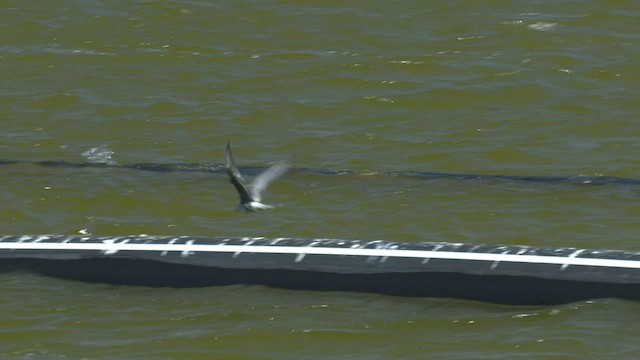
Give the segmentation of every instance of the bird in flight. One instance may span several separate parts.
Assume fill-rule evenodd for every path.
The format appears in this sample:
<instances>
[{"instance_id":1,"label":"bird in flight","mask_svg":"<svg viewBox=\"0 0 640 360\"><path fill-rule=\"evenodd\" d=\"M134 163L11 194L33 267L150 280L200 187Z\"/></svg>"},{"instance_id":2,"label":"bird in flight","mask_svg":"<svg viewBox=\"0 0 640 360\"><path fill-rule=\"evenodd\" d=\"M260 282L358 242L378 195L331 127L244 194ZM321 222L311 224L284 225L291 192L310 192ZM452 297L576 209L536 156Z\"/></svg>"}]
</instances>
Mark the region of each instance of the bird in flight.
<instances>
[{"instance_id":1,"label":"bird in flight","mask_svg":"<svg viewBox=\"0 0 640 360\"><path fill-rule=\"evenodd\" d=\"M276 163L254 178L251 184L247 184L238 169L233 158L230 142L228 140L224 153L225 165L230 181L234 186L239 194L240 200L239 208L246 212L250 212L273 208L273 206L262 203L262 199L261 194L271 182L285 173L290 167L287 163L283 162Z\"/></svg>"}]
</instances>

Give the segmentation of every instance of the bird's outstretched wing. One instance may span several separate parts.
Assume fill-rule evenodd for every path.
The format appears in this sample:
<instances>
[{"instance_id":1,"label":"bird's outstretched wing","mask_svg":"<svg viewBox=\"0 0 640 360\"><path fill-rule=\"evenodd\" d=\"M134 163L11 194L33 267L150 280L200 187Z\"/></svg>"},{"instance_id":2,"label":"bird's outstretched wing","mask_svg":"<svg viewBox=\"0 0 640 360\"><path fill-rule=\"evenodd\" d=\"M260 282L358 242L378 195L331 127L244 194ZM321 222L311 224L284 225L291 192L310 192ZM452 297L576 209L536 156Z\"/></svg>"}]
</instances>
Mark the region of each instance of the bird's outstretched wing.
<instances>
[{"instance_id":1,"label":"bird's outstretched wing","mask_svg":"<svg viewBox=\"0 0 640 360\"><path fill-rule=\"evenodd\" d=\"M253 197L252 192L236 166L231 150L230 141L228 141L225 150L224 154L225 160L225 166L231 182L234 186L239 194L241 202L242 203L250 202L254 200Z\"/></svg>"},{"instance_id":2,"label":"bird's outstretched wing","mask_svg":"<svg viewBox=\"0 0 640 360\"><path fill-rule=\"evenodd\" d=\"M266 170L253 179L251 186L249 189L251 195L255 201L261 201L261 194L272 181L281 176L289 170L290 165L284 162L280 162L271 166Z\"/></svg>"}]
</instances>

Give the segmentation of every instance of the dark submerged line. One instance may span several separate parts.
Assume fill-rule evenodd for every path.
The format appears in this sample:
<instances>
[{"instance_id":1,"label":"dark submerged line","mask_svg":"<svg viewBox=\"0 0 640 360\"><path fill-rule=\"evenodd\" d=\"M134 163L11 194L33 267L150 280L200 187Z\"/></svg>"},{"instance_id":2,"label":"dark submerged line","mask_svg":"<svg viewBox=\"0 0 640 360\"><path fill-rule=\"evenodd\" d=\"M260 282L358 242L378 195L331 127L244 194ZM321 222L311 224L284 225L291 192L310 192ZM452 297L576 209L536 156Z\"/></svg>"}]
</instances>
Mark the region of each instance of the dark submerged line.
<instances>
[{"instance_id":1,"label":"dark submerged line","mask_svg":"<svg viewBox=\"0 0 640 360\"><path fill-rule=\"evenodd\" d=\"M640 178L630 178L603 176L532 176L492 174L475 174L422 171L391 171L389 172L375 172L374 175L390 176L423 179L487 180L502 180L541 183L565 183L591 185L603 185L607 184L622 185L640 185ZM167 173L174 172L200 172L226 175L224 164L192 163L145 163L123 164L83 163L50 160L42 161L22 161L0 160L0 166L27 164L49 167L78 168L104 168L127 169L143 171ZM289 171L320 175L354 175L371 174L371 172L336 169L327 169L298 167ZM264 171L267 167L241 167L239 171L250 176L254 176Z\"/></svg>"}]
</instances>

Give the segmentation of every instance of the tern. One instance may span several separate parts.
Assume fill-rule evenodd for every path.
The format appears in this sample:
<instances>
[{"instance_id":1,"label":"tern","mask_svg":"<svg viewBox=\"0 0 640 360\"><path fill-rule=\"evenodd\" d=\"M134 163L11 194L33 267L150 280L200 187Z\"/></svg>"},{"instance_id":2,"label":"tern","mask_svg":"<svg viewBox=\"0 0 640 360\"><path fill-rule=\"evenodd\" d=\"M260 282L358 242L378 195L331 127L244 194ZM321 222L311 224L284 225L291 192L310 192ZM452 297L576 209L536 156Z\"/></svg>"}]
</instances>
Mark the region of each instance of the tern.
<instances>
[{"instance_id":1,"label":"tern","mask_svg":"<svg viewBox=\"0 0 640 360\"><path fill-rule=\"evenodd\" d=\"M237 167L234 160L231 149L230 141L228 141L224 151L225 165L230 181L234 186L239 194L240 200L239 208L247 212L253 212L258 210L271 209L273 206L262 203L262 199L261 194L271 182L285 173L290 167L286 162L279 162L271 166L263 172L254 178L249 185L242 176Z\"/></svg>"}]
</instances>

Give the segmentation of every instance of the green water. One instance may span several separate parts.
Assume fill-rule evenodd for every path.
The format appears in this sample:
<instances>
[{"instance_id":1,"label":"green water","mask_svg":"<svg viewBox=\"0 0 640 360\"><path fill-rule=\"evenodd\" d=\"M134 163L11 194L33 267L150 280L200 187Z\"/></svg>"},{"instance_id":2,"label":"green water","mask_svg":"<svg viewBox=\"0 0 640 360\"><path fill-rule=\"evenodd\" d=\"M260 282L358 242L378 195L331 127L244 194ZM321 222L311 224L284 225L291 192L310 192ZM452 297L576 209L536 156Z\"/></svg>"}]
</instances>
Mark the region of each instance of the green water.
<instances>
[{"instance_id":1,"label":"green water","mask_svg":"<svg viewBox=\"0 0 640 360\"><path fill-rule=\"evenodd\" d=\"M411 170L518 175L603 175L639 178L640 7L629 1L455 1L431 3L410 0L393 2L341 1L127 1L0 1L0 160L84 162L83 152L102 145L113 151L116 162L221 162L224 143L231 138L239 165L261 166L290 156L297 167L345 169L370 172ZM640 304L607 298L553 307L511 307L448 299L412 299L366 294L290 291L243 285L194 289L156 289L81 283L26 274L0 274L0 357L8 359L391 359L510 359L637 358ZM234 211L238 197L224 176L204 173L155 173L118 169L52 168L25 164L2 167L2 234L77 233L83 229L95 235L140 234L218 236L283 236L410 241L454 241L637 250L640 186L540 184L496 180L418 179L360 175L326 176L293 172L271 186L264 199L278 208L253 215Z\"/></svg>"}]
</instances>

